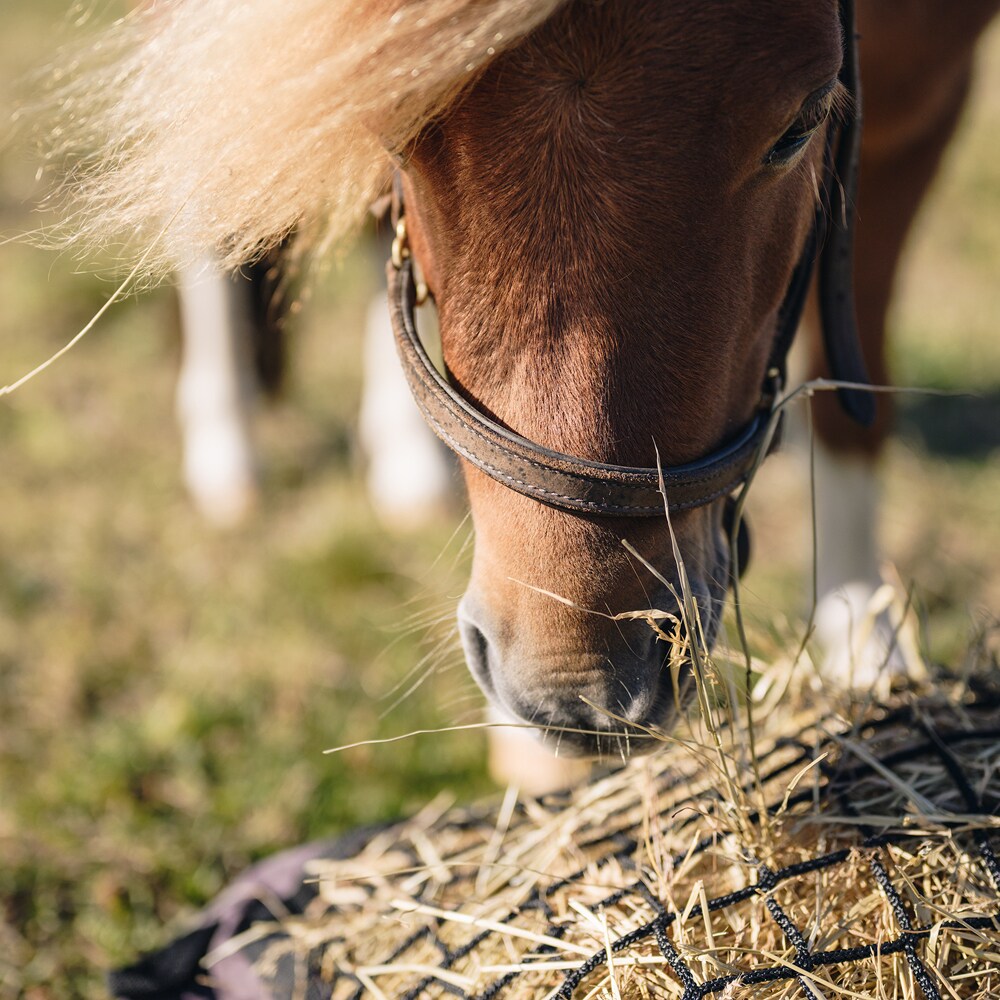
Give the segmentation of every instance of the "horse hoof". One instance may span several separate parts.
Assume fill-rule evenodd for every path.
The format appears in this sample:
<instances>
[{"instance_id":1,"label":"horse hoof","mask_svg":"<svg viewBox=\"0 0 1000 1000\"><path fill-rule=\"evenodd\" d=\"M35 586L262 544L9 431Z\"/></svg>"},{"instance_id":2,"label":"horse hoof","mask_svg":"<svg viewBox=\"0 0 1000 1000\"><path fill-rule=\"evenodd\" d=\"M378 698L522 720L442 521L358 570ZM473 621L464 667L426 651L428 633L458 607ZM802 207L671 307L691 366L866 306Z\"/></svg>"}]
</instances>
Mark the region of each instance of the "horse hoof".
<instances>
[{"instance_id":1,"label":"horse hoof","mask_svg":"<svg viewBox=\"0 0 1000 1000\"><path fill-rule=\"evenodd\" d=\"M843 687L876 690L885 694L894 677L922 675L924 669L917 645L912 623L905 614L905 606L890 584L874 585L856 580L826 594L818 603L814 619L816 640L821 652L821 672L824 678Z\"/></svg>"}]
</instances>

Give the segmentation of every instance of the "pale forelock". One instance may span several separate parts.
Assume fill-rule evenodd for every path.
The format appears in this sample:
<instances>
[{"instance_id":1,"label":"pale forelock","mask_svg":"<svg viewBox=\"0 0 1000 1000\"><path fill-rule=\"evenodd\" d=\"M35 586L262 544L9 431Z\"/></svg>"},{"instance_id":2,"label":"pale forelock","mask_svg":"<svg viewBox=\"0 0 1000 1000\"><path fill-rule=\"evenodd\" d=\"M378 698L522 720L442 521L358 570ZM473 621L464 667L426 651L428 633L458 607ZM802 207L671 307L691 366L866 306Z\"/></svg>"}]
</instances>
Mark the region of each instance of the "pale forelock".
<instances>
[{"instance_id":1,"label":"pale forelock","mask_svg":"<svg viewBox=\"0 0 1000 1000\"><path fill-rule=\"evenodd\" d=\"M392 165L385 148L400 148L448 105L493 57L547 19L566 0L162 0L115 24L89 46L80 71L56 73L60 120L50 154L55 162L75 164L65 184L67 220L61 234L65 242L79 246L118 244L127 236L126 256L147 253L142 271L153 275L209 249L232 265L251 258L295 228L309 230L331 244L352 230L386 182Z\"/></svg>"}]
</instances>

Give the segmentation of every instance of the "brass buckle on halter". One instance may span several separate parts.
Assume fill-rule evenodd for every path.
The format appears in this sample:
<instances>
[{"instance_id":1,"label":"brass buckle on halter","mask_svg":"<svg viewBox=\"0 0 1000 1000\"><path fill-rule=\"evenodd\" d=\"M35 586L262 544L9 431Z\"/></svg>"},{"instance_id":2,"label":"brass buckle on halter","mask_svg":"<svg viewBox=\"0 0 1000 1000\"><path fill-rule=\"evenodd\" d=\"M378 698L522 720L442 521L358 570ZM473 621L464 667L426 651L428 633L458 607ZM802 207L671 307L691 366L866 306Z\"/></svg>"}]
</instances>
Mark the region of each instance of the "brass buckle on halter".
<instances>
[{"instance_id":1,"label":"brass buckle on halter","mask_svg":"<svg viewBox=\"0 0 1000 1000\"><path fill-rule=\"evenodd\" d=\"M761 410L768 412L772 411L779 400L783 387L782 370L777 366L771 366L766 373L760 404Z\"/></svg>"},{"instance_id":2,"label":"brass buckle on halter","mask_svg":"<svg viewBox=\"0 0 1000 1000\"><path fill-rule=\"evenodd\" d=\"M391 259L393 266L397 271L401 269L404 261L411 256L408 244L408 237L405 217L400 217L396 223L395 234L391 247Z\"/></svg>"},{"instance_id":3,"label":"brass buckle on halter","mask_svg":"<svg viewBox=\"0 0 1000 1000\"><path fill-rule=\"evenodd\" d=\"M409 247L407 230L405 217L401 215L396 223L395 234L391 247L391 261L395 270L399 271L402 267L405 260L411 259L412 255ZM420 306L426 302L429 296L428 286L419 276L416 268L414 268L415 305Z\"/></svg>"}]
</instances>

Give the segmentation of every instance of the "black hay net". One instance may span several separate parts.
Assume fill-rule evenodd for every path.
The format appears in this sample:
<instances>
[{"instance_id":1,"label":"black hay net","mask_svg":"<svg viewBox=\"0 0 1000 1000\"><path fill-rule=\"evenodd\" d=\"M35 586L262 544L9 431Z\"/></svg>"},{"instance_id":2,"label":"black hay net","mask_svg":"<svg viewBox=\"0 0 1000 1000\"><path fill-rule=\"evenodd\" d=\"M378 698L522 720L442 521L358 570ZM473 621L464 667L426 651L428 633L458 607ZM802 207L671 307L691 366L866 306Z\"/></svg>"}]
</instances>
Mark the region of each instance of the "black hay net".
<instances>
[{"instance_id":1,"label":"black hay net","mask_svg":"<svg viewBox=\"0 0 1000 1000\"><path fill-rule=\"evenodd\" d=\"M200 964L177 997L238 997L226 985L249 975L264 997L333 1000L368 997L559 998L699 998L879 996L936 1000L1000 996L1000 688L982 686L873 710L861 726L828 717L803 725L795 735L770 742L759 750L756 774L745 763L734 790L712 758L677 746L571 794L470 809L431 809L409 822L358 839L315 846L303 864L296 894L243 893L238 916L206 921L197 950ZM119 996L168 996L123 990Z\"/></svg>"}]
</instances>

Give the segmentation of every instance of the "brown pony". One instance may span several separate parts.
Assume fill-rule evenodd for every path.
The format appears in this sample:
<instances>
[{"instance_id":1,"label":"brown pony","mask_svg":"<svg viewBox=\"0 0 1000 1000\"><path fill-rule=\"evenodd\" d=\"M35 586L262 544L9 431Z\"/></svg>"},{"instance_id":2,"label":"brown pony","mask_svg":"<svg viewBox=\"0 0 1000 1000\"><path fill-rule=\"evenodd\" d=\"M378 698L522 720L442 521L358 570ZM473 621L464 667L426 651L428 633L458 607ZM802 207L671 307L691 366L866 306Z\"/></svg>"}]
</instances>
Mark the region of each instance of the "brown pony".
<instances>
[{"instance_id":1,"label":"brown pony","mask_svg":"<svg viewBox=\"0 0 1000 1000\"><path fill-rule=\"evenodd\" d=\"M491 67L457 106L406 150L406 182L413 243L440 311L444 350L452 377L470 399L523 436L568 454L624 466L679 465L705 455L734 435L752 416L775 334L776 316L811 224L823 154L823 122L837 113L841 39L835 3L670 4L572 4ZM620 541L624 536L680 590L666 524L569 516L518 495L474 468L465 474L478 534L472 581L458 611L464 646L472 671L492 699L517 718L585 731L616 727L609 717L662 726L674 703L663 641L643 623L615 621L552 601L543 591L556 592L580 608L615 613L642 607L678 609L666 587L635 566ZM870 368L876 382L886 382L881 342L888 296L903 237L966 95L973 40L997 4L965 5L959 18L941 3L864 4L861 28L868 99L859 224L859 306ZM676 515L673 524L709 642L718 623L728 568L720 502ZM886 431L886 407L872 431L859 430L834 404L821 406L821 432L832 445L875 452ZM591 752L601 738L577 733L561 740Z\"/></svg>"},{"instance_id":2,"label":"brown pony","mask_svg":"<svg viewBox=\"0 0 1000 1000\"><path fill-rule=\"evenodd\" d=\"M443 0L357 4L298 0L275 14L264 2L188 0L167 5L169 16L127 32L125 54L95 78L112 93L94 129L111 134L103 160L82 184L92 209L83 231L140 223L165 260L192 239L236 260L323 213L339 224L385 183L388 153L401 170L409 245L438 308L446 369L457 392L484 414L540 446L593 462L636 467L681 466L711 453L740 433L757 412L785 296L811 233L826 174L826 133L857 110L839 81L846 45L838 0ZM586 754L608 749L612 732L669 724L674 702L666 641L644 621L616 620L617 613L653 608L676 613L680 577L666 518L628 519L562 511L520 494L466 462L465 475L477 535L472 577L458 613L470 669L505 715L560 733L562 747ZM870 374L882 383L884 316L903 239L963 105L976 41L998 0L859 0L865 126L857 226L857 305ZM708 642L716 633L731 565L721 498L673 515L672 527ZM819 410L821 437L838 453L875 456L887 430L887 409L863 432L826 401ZM623 538L659 571L651 575L622 547ZM259 103L269 86L281 116ZM871 574L848 561L841 574Z\"/></svg>"}]
</instances>

